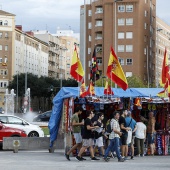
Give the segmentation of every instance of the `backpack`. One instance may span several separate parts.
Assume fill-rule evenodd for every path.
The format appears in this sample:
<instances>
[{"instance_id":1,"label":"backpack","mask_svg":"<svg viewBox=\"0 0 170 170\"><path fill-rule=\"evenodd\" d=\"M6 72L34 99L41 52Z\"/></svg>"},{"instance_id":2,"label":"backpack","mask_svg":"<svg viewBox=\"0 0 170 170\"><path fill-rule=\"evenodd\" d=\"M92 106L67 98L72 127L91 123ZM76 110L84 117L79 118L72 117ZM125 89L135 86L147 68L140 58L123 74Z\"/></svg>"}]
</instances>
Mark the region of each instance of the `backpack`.
<instances>
[{"instance_id":1,"label":"backpack","mask_svg":"<svg viewBox=\"0 0 170 170\"><path fill-rule=\"evenodd\" d=\"M109 120L107 123L106 127L106 131L107 133L111 133L112 132L111 123L112 120Z\"/></svg>"}]
</instances>

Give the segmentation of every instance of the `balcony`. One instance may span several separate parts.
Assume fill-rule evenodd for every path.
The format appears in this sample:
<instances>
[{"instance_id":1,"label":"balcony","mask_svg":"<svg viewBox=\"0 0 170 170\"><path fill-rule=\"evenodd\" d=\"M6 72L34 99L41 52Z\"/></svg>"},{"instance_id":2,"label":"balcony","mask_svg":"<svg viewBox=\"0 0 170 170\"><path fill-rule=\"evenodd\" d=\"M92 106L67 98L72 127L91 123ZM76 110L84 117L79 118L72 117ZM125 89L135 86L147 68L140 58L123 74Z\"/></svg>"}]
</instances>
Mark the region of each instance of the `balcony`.
<instances>
[{"instance_id":1,"label":"balcony","mask_svg":"<svg viewBox=\"0 0 170 170\"><path fill-rule=\"evenodd\" d=\"M55 66L48 66L48 70L51 72L56 72Z\"/></svg>"},{"instance_id":2,"label":"balcony","mask_svg":"<svg viewBox=\"0 0 170 170\"><path fill-rule=\"evenodd\" d=\"M101 13L95 12L95 17L94 15L96 21L97 18L98 19L103 19L103 13Z\"/></svg>"},{"instance_id":3,"label":"balcony","mask_svg":"<svg viewBox=\"0 0 170 170\"><path fill-rule=\"evenodd\" d=\"M95 32L102 32L103 30L103 26L101 26L95 25Z\"/></svg>"},{"instance_id":4,"label":"balcony","mask_svg":"<svg viewBox=\"0 0 170 170\"><path fill-rule=\"evenodd\" d=\"M102 58L103 56L103 52L96 52L96 57L98 58Z\"/></svg>"},{"instance_id":5,"label":"balcony","mask_svg":"<svg viewBox=\"0 0 170 170\"><path fill-rule=\"evenodd\" d=\"M103 0L92 0L92 4L94 4L96 6L102 6L103 4Z\"/></svg>"},{"instance_id":6,"label":"balcony","mask_svg":"<svg viewBox=\"0 0 170 170\"><path fill-rule=\"evenodd\" d=\"M102 37L96 37L95 39L95 43L96 45L103 44L103 41Z\"/></svg>"}]
</instances>

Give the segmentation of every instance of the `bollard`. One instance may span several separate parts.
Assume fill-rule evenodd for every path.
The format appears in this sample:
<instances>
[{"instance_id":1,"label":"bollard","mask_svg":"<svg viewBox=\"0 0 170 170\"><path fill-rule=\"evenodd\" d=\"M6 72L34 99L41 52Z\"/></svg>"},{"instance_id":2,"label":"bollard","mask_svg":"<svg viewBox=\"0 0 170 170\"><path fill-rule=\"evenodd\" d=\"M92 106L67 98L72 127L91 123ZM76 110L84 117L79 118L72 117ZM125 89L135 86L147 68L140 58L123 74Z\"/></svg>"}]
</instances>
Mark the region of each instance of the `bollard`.
<instances>
[{"instance_id":1,"label":"bollard","mask_svg":"<svg viewBox=\"0 0 170 170\"><path fill-rule=\"evenodd\" d=\"M20 145L20 141L18 140L13 140L13 153L18 153L18 149Z\"/></svg>"}]
</instances>

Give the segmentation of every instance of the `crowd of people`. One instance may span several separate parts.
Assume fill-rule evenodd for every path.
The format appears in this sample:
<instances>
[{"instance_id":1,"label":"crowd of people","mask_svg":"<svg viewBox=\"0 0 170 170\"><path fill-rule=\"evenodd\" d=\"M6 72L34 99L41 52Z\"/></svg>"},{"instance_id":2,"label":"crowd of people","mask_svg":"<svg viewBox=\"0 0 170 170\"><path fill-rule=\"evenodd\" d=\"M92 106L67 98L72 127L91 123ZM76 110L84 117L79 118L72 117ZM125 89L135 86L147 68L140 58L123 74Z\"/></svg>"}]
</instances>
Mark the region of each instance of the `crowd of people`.
<instances>
[{"instance_id":1,"label":"crowd of people","mask_svg":"<svg viewBox=\"0 0 170 170\"><path fill-rule=\"evenodd\" d=\"M126 110L116 111L113 112L110 118L105 125L103 122L104 118L104 115L101 111L96 114L92 110L86 111L86 119L81 122L79 121L79 117L82 113L83 109L79 106L75 108L75 112L72 117L71 121L72 129L75 141L75 145L68 151L65 154L66 159L70 161L70 154L76 149L78 150L78 154L75 158L79 161L83 161L87 160L83 157L83 153L89 149L91 161L96 161L100 160L95 155L95 151L98 150L99 155L102 156L104 161L108 162L111 157L117 157L118 162L123 162L129 159L134 160L134 155L140 157L144 157L144 143L147 138L147 143L150 147L151 155L154 155L155 147L155 120L153 112L149 112L149 119L145 119L142 115L139 122L137 122L131 117L131 112ZM137 148L136 155L134 149L134 143ZM130 159L128 156L128 150L130 147ZM145 124L147 121L147 127ZM82 131L83 128L83 133Z\"/></svg>"}]
</instances>

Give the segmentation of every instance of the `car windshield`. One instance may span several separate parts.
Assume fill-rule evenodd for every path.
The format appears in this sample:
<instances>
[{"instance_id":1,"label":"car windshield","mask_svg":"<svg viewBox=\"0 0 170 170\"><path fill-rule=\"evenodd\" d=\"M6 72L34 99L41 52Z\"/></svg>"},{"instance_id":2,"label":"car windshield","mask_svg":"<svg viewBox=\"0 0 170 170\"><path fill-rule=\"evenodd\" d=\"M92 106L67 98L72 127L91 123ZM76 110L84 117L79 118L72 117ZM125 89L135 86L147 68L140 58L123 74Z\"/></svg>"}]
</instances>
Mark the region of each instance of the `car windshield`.
<instances>
[{"instance_id":1,"label":"car windshield","mask_svg":"<svg viewBox=\"0 0 170 170\"><path fill-rule=\"evenodd\" d=\"M7 123L7 117L3 116L0 116L0 122L3 123Z\"/></svg>"},{"instance_id":2,"label":"car windshield","mask_svg":"<svg viewBox=\"0 0 170 170\"><path fill-rule=\"evenodd\" d=\"M8 117L8 120L9 124L18 124L22 125L23 123L24 122L20 119L15 117Z\"/></svg>"}]
</instances>

